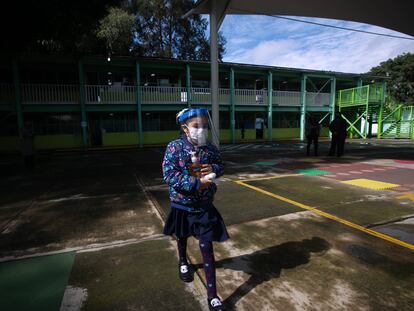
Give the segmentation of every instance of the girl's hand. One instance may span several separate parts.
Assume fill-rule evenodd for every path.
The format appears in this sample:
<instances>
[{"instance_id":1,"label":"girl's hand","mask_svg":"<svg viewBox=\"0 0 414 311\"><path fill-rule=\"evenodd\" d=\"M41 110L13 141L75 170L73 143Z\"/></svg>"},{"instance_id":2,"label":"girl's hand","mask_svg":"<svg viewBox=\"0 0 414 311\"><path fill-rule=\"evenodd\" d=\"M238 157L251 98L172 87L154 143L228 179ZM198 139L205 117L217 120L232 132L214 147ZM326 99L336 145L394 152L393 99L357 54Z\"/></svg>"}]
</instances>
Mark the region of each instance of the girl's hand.
<instances>
[{"instance_id":1,"label":"girl's hand","mask_svg":"<svg viewBox=\"0 0 414 311\"><path fill-rule=\"evenodd\" d=\"M204 176L205 176L213 172L213 170L212 165L208 164L201 164L201 175Z\"/></svg>"},{"instance_id":2,"label":"girl's hand","mask_svg":"<svg viewBox=\"0 0 414 311\"><path fill-rule=\"evenodd\" d=\"M200 192L207 188L211 185L212 182L208 179L204 177L201 177L200 179L201 185L199 190Z\"/></svg>"}]
</instances>

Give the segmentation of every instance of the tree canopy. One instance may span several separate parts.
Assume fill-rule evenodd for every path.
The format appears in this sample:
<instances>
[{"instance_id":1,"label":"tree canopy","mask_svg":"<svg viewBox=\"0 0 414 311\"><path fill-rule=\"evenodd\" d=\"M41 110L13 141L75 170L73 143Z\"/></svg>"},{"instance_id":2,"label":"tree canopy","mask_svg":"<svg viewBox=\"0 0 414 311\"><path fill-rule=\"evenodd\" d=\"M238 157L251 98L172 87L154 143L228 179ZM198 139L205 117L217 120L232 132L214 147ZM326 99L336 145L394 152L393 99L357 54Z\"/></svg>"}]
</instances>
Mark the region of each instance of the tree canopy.
<instances>
[{"instance_id":1,"label":"tree canopy","mask_svg":"<svg viewBox=\"0 0 414 311\"><path fill-rule=\"evenodd\" d=\"M392 98L398 102L408 105L414 105L414 54L410 53L405 53L381 63L380 65L372 68L369 72L369 74L376 75L381 75L389 77L387 81L387 89Z\"/></svg>"},{"instance_id":2,"label":"tree canopy","mask_svg":"<svg viewBox=\"0 0 414 311\"><path fill-rule=\"evenodd\" d=\"M70 1L50 0L37 1L33 0L27 0L23 5L18 2L11 2L9 8L1 11L0 16L1 51L13 53L19 52L34 53L74 54L104 54L141 56L196 60L209 60L209 40L207 34L208 21L200 15L193 15L186 19L181 19L182 15L192 8L193 0L74 0ZM225 38L219 33L219 58L221 59L224 53Z\"/></svg>"},{"instance_id":3,"label":"tree canopy","mask_svg":"<svg viewBox=\"0 0 414 311\"><path fill-rule=\"evenodd\" d=\"M181 17L192 8L193 2L190 0L157 0L143 1L137 0L124 2L122 6L124 14L122 14L120 9L115 10L111 9L103 20L122 20L124 22L112 23L110 28L118 30L107 33L120 35L117 40L120 42L125 42L125 32L132 32L133 38L131 41L129 49L119 46L110 53L121 54L130 54L142 56L195 60L209 60L210 54L209 45L209 41L206 33L208 24L207 20L199 15L193 15L185 19ZM221 60L224 53L225 38L219 33L219 57ZM113 37L104 36L99 37L108 43L116 39ZM101 20L100 28L98 33L102 33L102 29L108 25ZM131 27L128 22L133 15L135 19L135 23Z\"/></svg>"}]
</instances>

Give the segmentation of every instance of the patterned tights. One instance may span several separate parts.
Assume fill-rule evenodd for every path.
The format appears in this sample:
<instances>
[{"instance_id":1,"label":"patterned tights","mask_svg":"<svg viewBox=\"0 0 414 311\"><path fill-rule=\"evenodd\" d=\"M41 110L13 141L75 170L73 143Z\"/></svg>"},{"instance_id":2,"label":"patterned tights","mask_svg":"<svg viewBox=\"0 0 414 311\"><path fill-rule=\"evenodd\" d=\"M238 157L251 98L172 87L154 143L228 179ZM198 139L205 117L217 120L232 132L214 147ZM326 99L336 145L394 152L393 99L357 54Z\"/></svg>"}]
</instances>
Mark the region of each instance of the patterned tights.
<instances>
[{"instance_id":1,"label":"patterned tights","mask_svg":"<svg viewBox=\"0 0 414 311\"><path fill-rule=\"evenodd\" d=\"M203 258L203 265L206 278L207 286L207 290L208 298L213 298L217 296L216 291L216 280L215 261L213 247L213 243L210 241L204 241L200 240L199 243L200 250ZM179 256L179 260L180 264L183 263L187 264L186 252L187 244L187 238L177 238L177 243Z\"/></svg>"}]
</instances>

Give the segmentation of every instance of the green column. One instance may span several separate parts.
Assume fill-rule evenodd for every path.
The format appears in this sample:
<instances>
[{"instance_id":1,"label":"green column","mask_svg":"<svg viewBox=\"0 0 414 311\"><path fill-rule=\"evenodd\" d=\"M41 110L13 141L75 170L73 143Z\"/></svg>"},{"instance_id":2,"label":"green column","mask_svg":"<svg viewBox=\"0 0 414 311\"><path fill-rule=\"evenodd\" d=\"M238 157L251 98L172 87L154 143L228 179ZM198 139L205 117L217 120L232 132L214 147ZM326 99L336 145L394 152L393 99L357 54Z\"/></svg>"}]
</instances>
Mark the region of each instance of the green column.
<instances>
[{"instance_id":1,"label":"green column","mask_svg":"<svg viewBox=\"0 0 414 311\"><path fill-rule=\"evenodd\" d=\"M19 137L22 137L23 121L23 113L21 101L20 79L19 78L19 67L17 59L13 59L12 64L13 79L15 94L15 107L17 118L17 122Z\"/></svg>"},{"instance_id":2,"label":"green column","mask_svg":"<svg viewBox=\"0 0 414 311\"><path fill-rule=\"evenodd\" d=\"M411 126L411 137L409 138L414 139L414 117L413 112L412 110L411 117L412 115ZM412 109L413 111L413 108Z\"/></svg>"},{"instance_id":3,"label":"green column","mask_svg":"<svg viewBox=\"0 0 414 311\"><path fill-rule=\"evenodd\" d=\"M305 129L306 123L305 125L306 119L306 86L307 76L305 75L303 75L301 81L301 102L300 121L300 140L302 140L302 142L305 138Z\"/></svg>"},{"instance_id":4,"label":"green column","mask_svg":"<svg viewBox=\"0 0 414 311\"><path fill-rule=\"evenodd\" d=\"M366 102L366 109L365 107L366 111L365 116L364 133L363 133L364 135L364 139L368 138L367 137L368 132L368 128L369 124L368 125L369 113L369 92L368 94L368 98Z\"/></svg>"},{"instance_id":5,"label":"green column","mask_svg":"<svg viewBox=\"0 0 414 311\"><path fill-rule=\"evenodd\" d=\"M335 109L336 91L336 77L332 77L331 79L330 88L330 106L329 104L330 110L330 121L333 121L335 117ZM331 137L332 133L330 131L329 133L329 137Z\"/></svg>"},{"instance_id":6,"label":"green column","mask_svg":"<svg viewBox=\"0 0 414 311\"><path fill-rule=\"evenodd\" d=\"M272 117L272 93L273 89L272 84L273 86L272 77L272 72L269 71L268 74L268 118L268 141L271 142L272 142L272 130L273 126Z\"/></svg>"},{"instance_id":7,"label":"green column","mask_svg":"<svg viewBox=\"0 0 414 311\"><path fill-rule=\"evenodd\" d=\"M188 107L191 107L191 76L190 65L188 64L186 64L186 83L187 95L187 99Z\"/></svg>"},{"instance_id":8,"label":"green column","mask_svg":"<svg viewBox=\"0 0 414 311\"><path fill-rule=\"evenodd\" d=\"M383 80L382 87L381 101L384 105L387 99L387 85L385 81L384 82Z\"/></svg>"},{"instance_id":9,"label":"green column","mask_svg":"<svg viewBox=\"0 0 414 311\"><path fill-rule=\"evenodd\" d=\"M232 68L230 68L230 118L231 136L231 140L233 144L234 144L236 140L235 125L235 100L234 81L234 69Z\"/></svg>"},{"instance_id":10,"label":"green column","mask_svg":"<svg viewBox=\"0 0 414 311\"><path fill-rule=\"evenodd\" d=\"M140 71L140 66L139 62L136 62L135 66L136 72L136 98L138 125L139 146L141 149L143 146L143 141L142 120L142 107L141 92Z\"/></svg>"},{"instance_id":11,"label":"green column","mask_svg":"<svg viewBox=\"0 0 414 311\"><path fill-rule=\"evenodd\" d=\"M85 77L82 59L78 61L79 84L80 103L81 109L81 122L82 136L83 144L84 148L87 148L89 139L88 138L88 133L87 126L88 126L86 110L86 102L85 81Z\"/></svg>"},{"instance_id":12,"label":"green column","mask_svg":"<svg viewBox=\"0 0 414 311\"><path fill-rule=\"evenodd\" d=\"M383 129L383 123L382 121L384 108L384 104L382 101L380 104L378 119L378 122L377 137L379 139L381 138Z\"/></svg>"},{"instance_id":13,"label":"green column","mask_svg":"<svg viewBox=\"0 0 414 311\"><path fill-rule=\"evenodd\" d=\"M397 122L396 133L396 138L400 138L401 126L401 111L402 105L399 105L399 106L396 112L396 119L398 123Z\"/></svg>"},{"instance_id":14,"label":"green column","mask_svg":"<svg viewBox=\"0 0 414 311\"><path fill-rule=\"evenodd\" d=\"M353 103L357 102L356 101L356 100L360 103L361 103L362 91L361 89L357 89L356 96L355 95L355 89L353 92ZM354 130L351 126L349 133L349 137L351 140L354 136L355 131ZM359 88L363 86L363 82L361 78L358 78L357 83L357 87L359 87ZM358 112L355 112L355 120L359 117ZM367 124L368 120L368 114L367 112L366 123L364 124ZM366 136L366 133L363 134ZM354 98L357 97L356 99ZM365 132L365 127L364 130Z\"/></svg>"}]
</instances>

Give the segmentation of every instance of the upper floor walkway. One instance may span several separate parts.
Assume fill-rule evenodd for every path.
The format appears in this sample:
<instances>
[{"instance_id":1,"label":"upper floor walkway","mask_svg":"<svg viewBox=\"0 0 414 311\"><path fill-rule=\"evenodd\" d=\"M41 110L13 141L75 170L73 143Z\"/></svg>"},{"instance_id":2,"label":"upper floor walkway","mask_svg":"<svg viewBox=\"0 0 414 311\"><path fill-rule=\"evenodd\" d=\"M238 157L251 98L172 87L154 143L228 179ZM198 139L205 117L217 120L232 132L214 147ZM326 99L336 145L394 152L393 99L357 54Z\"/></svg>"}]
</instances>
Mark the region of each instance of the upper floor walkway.
<instances>
[{"instance_id":1,"label":"upper floor walkway","mask_svg":"<svg viewBox=\"0 0 414 311\"><path fill-rule=\"evenodd\" d=\"M210 105L211 101L211 88L205 88L168 87L150 86L94 85L85 85L82 92L81 86L74 84L20 84L19 97L22 104L32 105L41 104L81 104L81 94L85 93L84 102L87 104L117 104L121 105L126 104L160 104L164 105L175 104L183 104L190 103L196 105ZM233 95L231 89L225 88L219 88L219 101L220 105L242 105L265 106L269 105L269 92L265 90L241 89L234 89ZM276 106L297 107L301 106L302 98L302 93L299 91L277 91L273 90L271 94L272 105ZM331 97L331 93L315 92L304 92L306 106L322 107L326 107L330 105ZM0 85L0 104L14 104L16 96L16 91L13 85L4 83Z\"/></svg>"}]
</instances>

